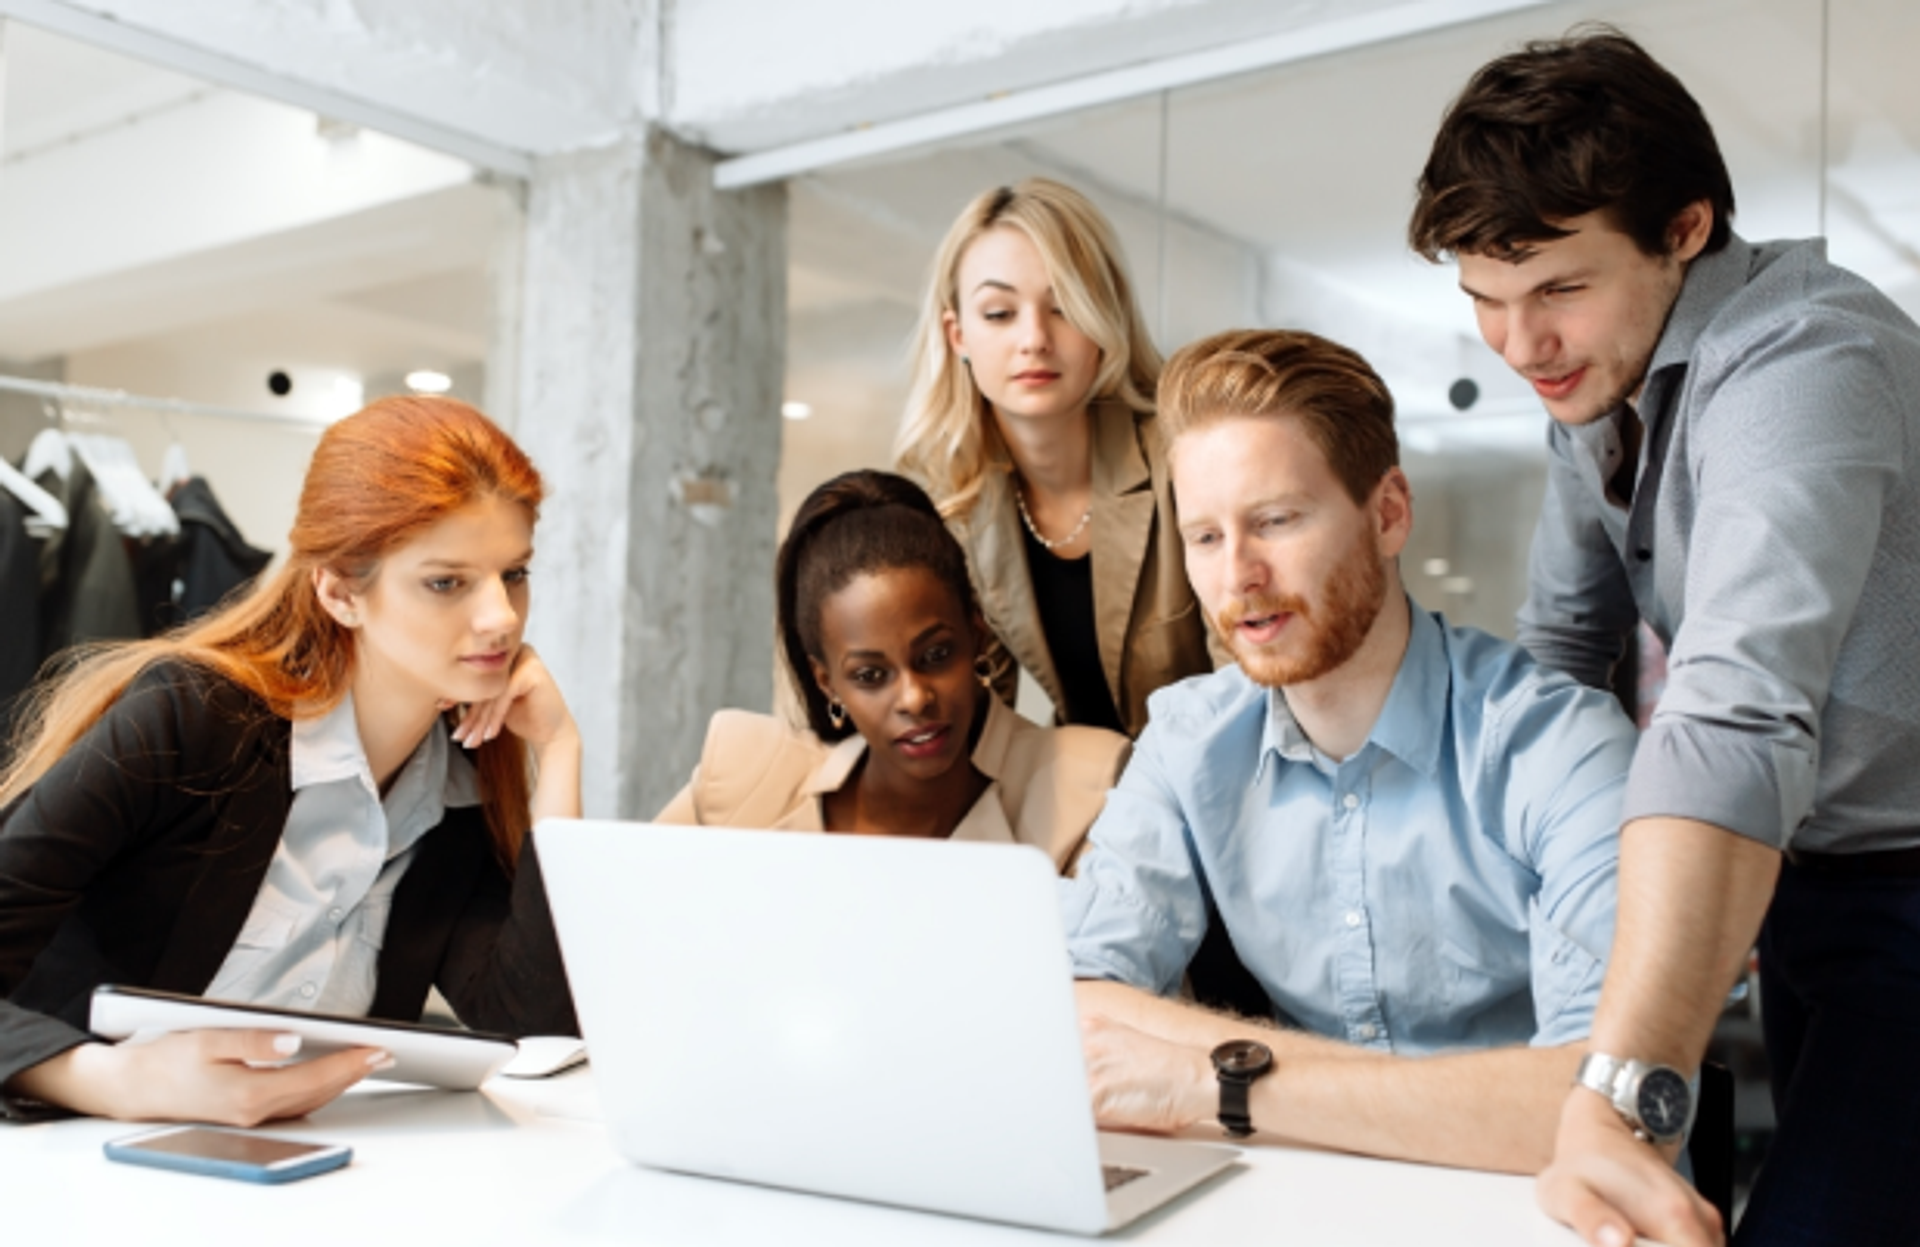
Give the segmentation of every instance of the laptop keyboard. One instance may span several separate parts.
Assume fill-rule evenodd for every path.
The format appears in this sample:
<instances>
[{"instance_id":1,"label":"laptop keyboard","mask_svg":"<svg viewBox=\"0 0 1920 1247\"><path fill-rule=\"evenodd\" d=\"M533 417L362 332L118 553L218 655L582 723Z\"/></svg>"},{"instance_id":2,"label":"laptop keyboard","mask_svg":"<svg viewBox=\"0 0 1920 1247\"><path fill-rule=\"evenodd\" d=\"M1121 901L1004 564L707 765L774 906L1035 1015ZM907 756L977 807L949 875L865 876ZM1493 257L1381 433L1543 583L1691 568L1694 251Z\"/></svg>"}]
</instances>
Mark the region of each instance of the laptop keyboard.
<instances>
[{"instance_id":1,"label":"laptop keyboard","mask_svg":"<svg viewBox=\"0 0 1920 1247\"><path fill-rule=\"evenodd\" d=\"M1149 1174L1150 1170L1110 1164L1102 1166L1106 1192L1111 1192Z\"/></svg>"}]
</instances>

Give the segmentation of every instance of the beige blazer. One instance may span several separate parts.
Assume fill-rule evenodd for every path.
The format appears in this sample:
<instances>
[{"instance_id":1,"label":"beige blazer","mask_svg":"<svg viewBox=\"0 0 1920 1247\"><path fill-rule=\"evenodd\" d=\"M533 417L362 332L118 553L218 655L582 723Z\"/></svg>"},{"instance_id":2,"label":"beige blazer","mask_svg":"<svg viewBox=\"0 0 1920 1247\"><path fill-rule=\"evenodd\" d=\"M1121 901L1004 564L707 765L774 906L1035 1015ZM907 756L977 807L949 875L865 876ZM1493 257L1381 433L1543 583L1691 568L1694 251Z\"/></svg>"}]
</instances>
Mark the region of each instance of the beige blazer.
<instances>
[{"instance_id":1,"label":"beige blazer","mask_svg":"<svg viewBox=\"0 0 1920 1247\"><path fill-rule=\"evenodd\" d=\"M951 839L1035 845L1045 851L1064 872L1069 869L1131 750L1130 742L1112 732L1089 727L1040 728L991 697L987 718L972 755L973 763L991 782L952 834ZM773 830L824 831L823 797L847 784L867 748L858 734L832 745L773 716L723 709L712 718L700 761L688 785L657 815L656 822Z\"/></svg>"},{"instance_id":2,"label":"beige blazer","mask_svg":"<svg viewBox=\"0 0 1920 1247\"><path fill-rule=\"evenodd\" d=\"M1147 696L1167 684L1212 670L1231 656L1213 651L1207 626L1187 580L1165 450L1152 413L1136 413L1115 399L1093 404L1091 559L1096 633L1109 691L1128 736L1137 736L1147 723ZM996 665L995 689L1011 704L1018 673L1000 658L1000 648L1031 674L1057 707L1064 707L1064 695L1039 617L1014 496L1010 463L989 467L974 507L948 524L966 552L983 615L999 644L988 646Z\"/></svg>"}]
</instances>

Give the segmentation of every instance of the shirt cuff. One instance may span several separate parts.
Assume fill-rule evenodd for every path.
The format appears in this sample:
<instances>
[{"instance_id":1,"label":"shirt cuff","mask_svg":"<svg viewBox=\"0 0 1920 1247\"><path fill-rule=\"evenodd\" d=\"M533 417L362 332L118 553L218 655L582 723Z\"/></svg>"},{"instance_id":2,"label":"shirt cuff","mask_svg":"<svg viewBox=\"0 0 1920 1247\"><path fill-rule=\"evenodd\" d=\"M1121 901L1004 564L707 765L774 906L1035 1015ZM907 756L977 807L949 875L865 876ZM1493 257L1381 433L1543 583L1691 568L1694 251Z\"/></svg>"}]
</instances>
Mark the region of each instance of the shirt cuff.
<instances>
[{"instance_id":1,"label":"shirt cuff","mask_svg":"<svg viewBox=\"0 0 1920 1247\"><path fill-rule=\"evenodd\" d=\"M1811 743L1785 742L1748 729L1675 716L1657 719L1642 736L1634 755L1622 811L1622 822L1651 817L1679 817L1710 824L1782 851L1812 809L1816 778L1816 763Z\"/></svg>"}]
</instances>

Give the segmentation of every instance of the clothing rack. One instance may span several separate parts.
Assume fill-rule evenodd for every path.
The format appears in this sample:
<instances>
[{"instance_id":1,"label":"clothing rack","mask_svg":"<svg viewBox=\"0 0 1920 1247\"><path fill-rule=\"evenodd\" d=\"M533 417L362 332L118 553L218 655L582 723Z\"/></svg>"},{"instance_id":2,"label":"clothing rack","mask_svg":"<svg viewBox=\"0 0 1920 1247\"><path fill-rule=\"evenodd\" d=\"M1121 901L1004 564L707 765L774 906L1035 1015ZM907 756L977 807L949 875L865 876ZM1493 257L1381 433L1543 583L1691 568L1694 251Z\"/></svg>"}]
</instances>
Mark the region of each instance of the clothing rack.
<instances>
[{"instance_id":1,"label":"clothing rack","mask_svg":"<svg viewBox=\"0 0 1920 1247\"><path fill-rule=\"evenodd\" d=\"M120 390L80 386L0 374L0 392L20 393L77 405L119 407L158 412L163 415L189 415L283 425L313 431L329 423L325 418L287 413L268 413L196 403L178 399L143 396Z\"/></svg>"}]
</instances>

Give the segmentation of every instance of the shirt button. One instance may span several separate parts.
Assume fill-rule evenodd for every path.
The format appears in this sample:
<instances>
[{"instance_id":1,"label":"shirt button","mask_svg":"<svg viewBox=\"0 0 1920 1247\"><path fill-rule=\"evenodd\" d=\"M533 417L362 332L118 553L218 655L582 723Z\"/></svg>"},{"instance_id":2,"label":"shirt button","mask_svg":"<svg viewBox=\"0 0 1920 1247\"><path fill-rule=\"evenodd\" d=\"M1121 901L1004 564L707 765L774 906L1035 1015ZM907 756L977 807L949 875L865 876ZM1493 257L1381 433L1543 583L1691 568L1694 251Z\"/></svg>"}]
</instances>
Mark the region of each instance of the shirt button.
<instances>
[{"instance_id":1,"label":"shirt button","mask_svg":"<svg viewBox=\"0 0 1920 1247\"><path fill-rule=\"evenodd\" d=\"M1348 793L1343 800L1344 807L1348 810L1356 809L1360 803L1358 796L1352 793Z\"/></svg>"},{"instance_id":2,"label":"shirt button","mask_svg":"<svg viewBox=\"0 0 1920 1247\"><path fill-rule=\"evenodd\" d=\"M299 993L303 998L310 999L314 998L317 993L317 988L315 984L309 982L301 985L299 989Z\"/></svg>"},{"instance_id":3,"label":"shirt button","mask_svg":"<svg viewBox=\"0 0 1920 1247\"><path fill-rule=\"evenodd\" d=\"M328 910L328 920L336 925L342 922L345 915L342 909L337 907Z\"/></svg>"},{"instance_id":4,"label":"shirt button","mask_svg":"<svg viewBox=\"0 0 1920 1247\"><path fill-rule=\"evenodd\" d=\"M1373 1023L1364 1023L1356 1028L1356 1033L1361 1040L1371 1040L1377 1035L1377 1029Z\"/></svg>"},{"instance_id":5,"label":"shirt button","mask_svg":"<svg viewBox=\"0 0 1920 1247\"><path fill-rule=\"evenodd\" d=\"M1345 923L1350 928L1359 926L1361 922L1361 914L1357 911L1348 911L1344 916Z\"/></svg>"}]
</instances>

